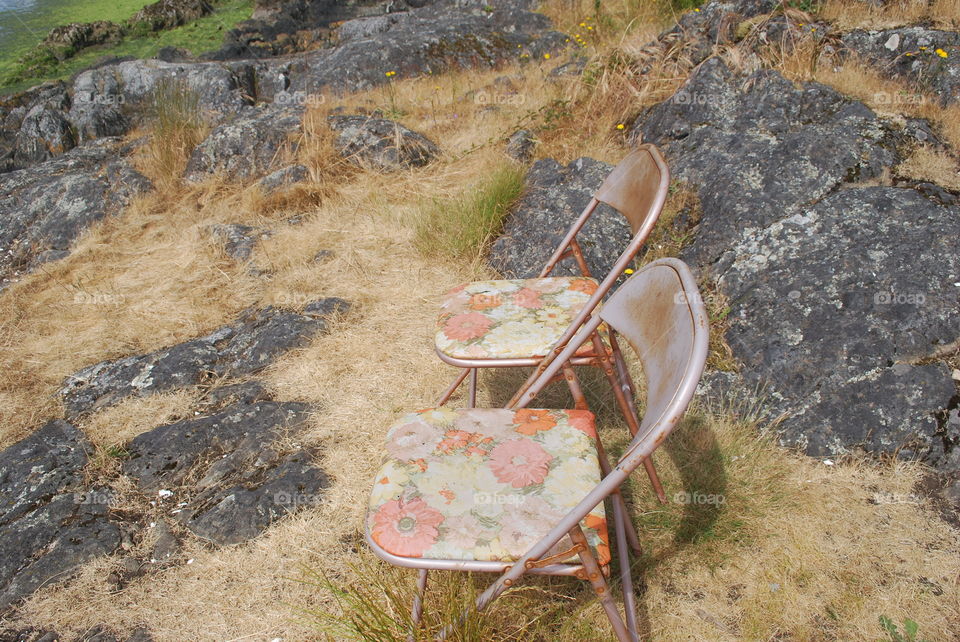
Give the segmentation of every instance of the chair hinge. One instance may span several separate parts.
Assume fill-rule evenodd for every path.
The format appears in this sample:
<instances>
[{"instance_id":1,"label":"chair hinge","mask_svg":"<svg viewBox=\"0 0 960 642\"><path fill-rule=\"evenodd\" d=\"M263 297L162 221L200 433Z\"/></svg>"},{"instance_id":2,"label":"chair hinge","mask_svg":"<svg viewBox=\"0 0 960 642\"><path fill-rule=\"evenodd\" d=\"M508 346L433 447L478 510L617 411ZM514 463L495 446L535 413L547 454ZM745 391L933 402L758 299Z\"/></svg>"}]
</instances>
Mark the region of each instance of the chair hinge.
<instances>
[{"instance_id":1,"label":"chair hinge","mask_svg":"<svg viewBox=\"0 0 960 642\"><path fill-rule=\"evenodd\" d=\"M555 562L563 561L575 554L578 554L585 549L582 544L576 544L567 550L539 560L528 560L525 564L525 569L541 568Z\"/></svg>"}]
</instances>

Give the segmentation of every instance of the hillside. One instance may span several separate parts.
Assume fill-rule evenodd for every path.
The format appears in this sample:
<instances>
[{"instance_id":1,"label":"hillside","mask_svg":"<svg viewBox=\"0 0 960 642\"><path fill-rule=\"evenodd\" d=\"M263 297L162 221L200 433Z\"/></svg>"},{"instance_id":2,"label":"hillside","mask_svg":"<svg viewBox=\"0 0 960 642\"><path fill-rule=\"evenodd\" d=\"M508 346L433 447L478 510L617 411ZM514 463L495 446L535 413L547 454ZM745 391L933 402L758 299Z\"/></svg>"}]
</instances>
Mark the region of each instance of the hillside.
<instances>
[{"instance_id":1,"label":"hillside","mask_svg":"<svg viewBox=\"0 0 960 642\"><path fill-rule=\"evenodd\" d=\"M676 255L695 268L712 321L711 357L692 412L654 457L671 501L661 506L641 479L627 498L646 551L634 568L645 640L899 640L916 623L918 640L960 640L960 2L953 0L710 1L703 4L439 0L411 3L261 0L212 52L166 51L158 58L112 59L0 100L0 360L0 640L216 640L401 639L416 574L379 563L363 542L365 512L387 427L404 412L433 404L456 374L434 354L435 319L442 294L466 280L533 275L611 167L639 140L659 145L674 178L665 212L637 264ZM613 636L590 587L573 579L537 578L511 590L489 613L463 624L458 640L611 640ZM427 598L428 629L448 623L492 578L434 575ZM584 254L595 273L609 266L630 232L616 213L602 210ZM626 435L605 379L584 374L586 388L609 451L623 450ZM490 371L481 375L480 405L503 404L524 375ZM570 407L569 393L556 384L537 403Z\"/></svg>"}]
</instances>

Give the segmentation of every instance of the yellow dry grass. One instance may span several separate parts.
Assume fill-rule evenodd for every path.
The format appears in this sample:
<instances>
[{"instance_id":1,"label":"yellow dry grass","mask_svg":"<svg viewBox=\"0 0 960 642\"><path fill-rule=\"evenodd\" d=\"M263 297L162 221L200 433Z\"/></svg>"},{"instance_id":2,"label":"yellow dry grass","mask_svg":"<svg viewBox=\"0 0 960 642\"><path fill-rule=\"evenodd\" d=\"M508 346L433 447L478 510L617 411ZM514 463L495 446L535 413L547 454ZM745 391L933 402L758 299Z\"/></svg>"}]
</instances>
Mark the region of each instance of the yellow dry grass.
<instances>
[{"instance_id":1,"label":"yellow dry grass","mask_svg":"<svg viewBox=\"0 0 960 642\"><path fill-rule=\"evenodd\" d=\"M917 180L934 182L949 189L960 191L960 165L956 158L943 152L927 146L920 146L896 168L900 175Z\"/></svg>"},{"instance_id":2,"label":"yellow dry grass","mask_svg":"<svg viewBox=\"0 0 960 642\"><path fill-rule=\"evenodd\" d=\"M321 296L343 296L355 305L330 333L279 359L263 377L277 399L309 401L316 409L299 442L320 452L318 463L333 479L323 503L278 522L258 539L218 550L186 535L181 564L146 573L118 591L106 581L126 555L149 556L153 530L126 551L87 564L71 582L38 590L8 624L52 627L69 638L101 623L121 634L145 624L157 640L322 639L310 610L339 613L330 591L301 582L313 568L338 586L361 585L380 593L411 590L414 576L374 561L360 539L364 508L386 428L399 413L431 404L455 373L433 356L431 331L439 295L461 281L490 276L484 265L425 255L413 243L419 208L428 198L451 198L502 164L501 141L519 125L545 124L537 154L566 162L584 154L612 162L623 155L625 140L615 125L683 81L682 49L648 75L637 71L645 30L655 32L659 25L636 24L621 38L604 31L587 48L598 66L587 82L546 76L559 60L399 82L312 108L297 158L311 169L313 181L300 198L272 202L253 188L210 182L154 192L89 232L69 257L25 278L0 294L0 424L4 446L59 410L53 394L68 373L100 360L162 347L209 331L251 305L280 304L295 307ZM948 640L960 629L960 536L911 492L923 471L919 465L840 462L833 466L783 451L758 430L749 407L697 408L654 458L670 496L694 492L725 497L723 506L655 503L640 475L628 493L647 553L634 566L642 587L640 618L647 638L661 640L857 640L881 638L878 617L917 620L922 638ZM473 639L609 639L606 617L589 592L574 580L538 579L508 595L481 621ZM335 104L357 108L395 110L404 124L444 144L445 157L425 169L380 175L333 160L323 119ZM187 391L128 401L88 417L80 426L102 450L176 417L200 392ZM253 261L272 278L259 279L224 257L204 229L226 221L268 226L276 232L256 249ZM434 581L427 603L448 612L491 578L450 578ZM593 384L590 395L613 453L624 447L623 428L610 411L609 393ZM485 374L480 404L500 401L517 377ZM136 497L129 479L109 478L123 502L162 514ZM544 403L565 403L565 393L555 390ZM321 249L333 254L321 262L312 260ZM284 223L294 213L303 218L299 226ZM558 17L566 5L548 4Z\"/></svg>"},{"instance_id":3,"label":"yellow dry grass","mask_svg":"<svg viewBox=\"0 0 960 642\"><path fill-rule=\"evenodd\" d=\"M886 29L909 25L925 21L931 22L936 29L955 30L960 27L960 0L899 0L877 4L844 0L827 0L818 13L819 17L828 20L838 28L844 30L857 29Z\"/></svg>"}]
</instances>

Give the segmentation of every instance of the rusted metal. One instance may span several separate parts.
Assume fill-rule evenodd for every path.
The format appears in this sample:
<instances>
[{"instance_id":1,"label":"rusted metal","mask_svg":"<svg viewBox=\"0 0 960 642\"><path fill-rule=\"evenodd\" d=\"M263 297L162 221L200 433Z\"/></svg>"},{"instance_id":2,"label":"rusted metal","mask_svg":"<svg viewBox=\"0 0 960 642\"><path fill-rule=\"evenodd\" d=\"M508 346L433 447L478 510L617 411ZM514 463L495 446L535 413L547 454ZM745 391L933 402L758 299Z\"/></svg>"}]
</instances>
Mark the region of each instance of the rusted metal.
<instances>
[{"instance_id":1,"label":"rusted metal","mask_svg":"<svg viewBox=\"0 0 960 642\"><path fill-rule=\"evenodd\" d=\"M536 568L542 568L556 562L562 562L568 559L572 556L579 553L582 549L581 544L575 544L574 546L567 550L548 557L537 560L528 560L525 564L525 566L528 570Z\"/></svg>"}]
</instances>

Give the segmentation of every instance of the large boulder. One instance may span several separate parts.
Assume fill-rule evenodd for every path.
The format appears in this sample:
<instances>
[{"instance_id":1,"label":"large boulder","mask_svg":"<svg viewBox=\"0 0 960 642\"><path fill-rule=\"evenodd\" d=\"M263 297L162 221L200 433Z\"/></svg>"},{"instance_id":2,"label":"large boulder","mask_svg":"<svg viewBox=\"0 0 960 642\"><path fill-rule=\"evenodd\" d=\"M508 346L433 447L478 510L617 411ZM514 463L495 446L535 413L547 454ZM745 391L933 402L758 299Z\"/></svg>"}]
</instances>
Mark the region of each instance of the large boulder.
<instances>
[{"instance_id":1,"label":"large boulder","mask_svg":"<svg viewBox=\"0 0 960 642\"><path fill-rule=\"evenodd\" d=\"M83 472L91 446L77 428L62 421L51 421L31 435L0 452L0 613L44 584L64 579L80 565L96 557L112 552L120 544L120 530L108 518L109 493L86 487Z\"/></svg>"},{"instance_id":2,"label":"large boulder","mask_svg":"<svg viewBox=\"0 0 960 642\"><path fill-rule=\"evenodd\" d=\"M56 158L32 167L0 175L0 272L5 273L28 267L48 249L62 254L68 251L74 239L92 223L110 214L115 214L135 195L151 188L150 182L135 170L126 158L132 148L115 139L103 138L92 144L78 147Z\"/></svg>"},{"instance_id":3,"label":"large boulder","mask_svg":"<svg viewBox=\"0 0 960 642\"><path fill-rule=\"evenodd\" d=\"M358 165L369 166L382 171L392 171L405 168L424 166L439 155L440 149L431 141L421 134L413 131L394 121L358 115L339 115L329 117L330 127L337 132L335 145L340 154Z\"/></svg>"},{"instance_id":4,"label":"large boulder","mask_svg":"<svg viewBox=\"0 0 960 642\"><path fill-rule=\"evenodd\" d=\"M68 416L74 416L111 405L131 396L142 396L179 387L198 385L210 377L241 376L261 370L286 351L305 344L313 335L326 329L325 316L345 309L345 301L334 299L339 304L331 307L329 314L296 313L271 307L247 312L235 323L222 326L205 336L150 353L101 362L83 369L67 378L59 394L63 399Z\"/></svg>"},{"instance_id":5,"label":"large boulder","mask_svg":"<svg viewBox=\"0 0 960 642\"><path fill-rule=\"evenodd\" d=\"M862 451L924 457L937 466L947 465L954 442L939 425L956 392L946 367L933 354L960 336L956 315L960 293L960 257L954 249L960 233L959 208L908 187L862 187L859 182L880 176L897 161L898 132L863 105L815 82L795 85L769 69L742 77L712 58L671 98L651 109L638 123L635 131L663 148L675 175L696 189L702 208L698 230L682 256L717 279L720 291L729 298L730 328L725 337L743 366L740 377L748 386L765 385L772 409L786 415L781 427L783 443L800 446L810 454L831 456Z\"/></svg>"},{"instance_id":6,"label":"large boulder","mask_svg":"<svg viewBox=\"0 0 960 642\"><path fill-rule=\"evenodd\" d=\"M492 245L489 262L504 278L527 278L537 276L567 232L611 170L612 166L584 156L564 166L552 159L537 161L527 173L525 193L505 220L503 233ZM625 218L606 205L600 205L577 237L592 274L602 279L610 270L631 239L631 230ZM568 257L554 269L553 275L580 274L576 262Z\"/></svg>"},{"instance_id":7,"label":"large boulder","mask_svg":"<svg viewBox=\"0 0 960 642\"><path fill-rule=\"evenodd\" d=\"M16 138L14 160L17 165L23 167L44 161L62 154L76 146L77 142L76 134L63 112L41 104L29 111L24 118Z\"/></svg>"},{"instance_id":8,"label":"large boulder","mask_svg":"<svg viewBox=\"0 0 960 642\"><path fill-rule=\"evenodd\" d=\"M183 25L191 21L209 14L213 11L212 5L206 0L160 0L148 5L139 10L129 22L136 24L143 24L153 31L157 31L169 29Z\"/></svg>"},{"instance_id":9,"label":"large boulder","mask_svg":"<svg viewBox=\"0 0 960 642\"><path fill-rule=\"evenodd\" d=\"M217 127L209 135L193 152L187 164L186 175L188 180L199 181L215 173L221 173L231 179L244 179L267 173L284 153L295 150L297 136L301 130L302 108L271 105L247 109L231 121Z\"/></svg>"}]
</instances>

